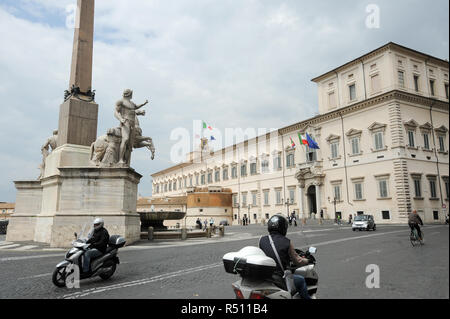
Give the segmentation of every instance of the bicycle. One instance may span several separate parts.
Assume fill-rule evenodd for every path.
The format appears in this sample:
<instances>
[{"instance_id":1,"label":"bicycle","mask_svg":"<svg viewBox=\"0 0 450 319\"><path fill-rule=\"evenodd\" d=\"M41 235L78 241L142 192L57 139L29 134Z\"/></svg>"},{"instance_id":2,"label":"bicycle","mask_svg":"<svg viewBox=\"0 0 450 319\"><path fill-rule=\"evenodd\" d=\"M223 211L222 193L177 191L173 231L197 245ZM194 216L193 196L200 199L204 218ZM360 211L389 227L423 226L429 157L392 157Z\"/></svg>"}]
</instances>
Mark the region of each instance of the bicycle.
<instances>
[{"instance_id":1,"label":"bicycle","mask_svg":"<svg viewBox=\"0 0 450 319\"><path fill-rule=\"evenodd\" d=\"M410 240L413 247L417 246L415 245L417 244L421 246L424 245L423 240L424 235L423 230L421 230L422 236L422 238L419 238L418 232L415 228L411 230L410 236Z\"/></svg>"}]
</instances>

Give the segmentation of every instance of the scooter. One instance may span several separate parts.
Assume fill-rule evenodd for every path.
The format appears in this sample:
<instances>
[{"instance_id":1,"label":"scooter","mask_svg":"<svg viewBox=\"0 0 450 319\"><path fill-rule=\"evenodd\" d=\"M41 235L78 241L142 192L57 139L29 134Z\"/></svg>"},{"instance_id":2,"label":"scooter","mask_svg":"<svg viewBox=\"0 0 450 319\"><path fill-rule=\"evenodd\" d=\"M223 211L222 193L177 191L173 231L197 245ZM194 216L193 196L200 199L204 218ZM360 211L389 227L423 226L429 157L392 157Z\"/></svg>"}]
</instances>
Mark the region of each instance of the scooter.
<instances>
[{"instance_id":1,"label":"scooter","mask_svg":"<svg viewBox=\"0 0 450 319\"><path fill-rule=\"evenodd\" d=\"M315 269L316 265L316 260L312 255L318 250L312 246L305 252L295 249L300 256L308 259L310 262L307 266L297 267L291 264L284 277L276 273L276 262L265 254L262 250L256 247L249 246L242 249L238 252L234 252L224 255L223 260L226 272L240 275L242 279L232 284L236 299L302 299L300 295L296 290L293 282L293 278L288 274L297 274L304 277L307 285L308 292L312 299L316 299L319 278Z\"/></svg>"},{"instance_id":2,"label":"scooter","mask_svg":"<svg viewBox=\"0 0 450 319\"><path fill-rule=\"evenodd\" d=\"M105 254L91 260L91 271L84 273L82 268L84 255L89 248L90 244L86 244L86 239L78 238L77 232L75 235L75 239L72 243L73 248L72 248L66 253L65 260L56 265L56 268L53 273L52 280L57 287L65 287L71 279L80 280L98 276L105 280L110 278L114 274L116 267L120 262L117 255L118 249L124 246L126 242L124 238L118 235L114 235L110 236L108 245Z\"/></svg>"}]
</instances>

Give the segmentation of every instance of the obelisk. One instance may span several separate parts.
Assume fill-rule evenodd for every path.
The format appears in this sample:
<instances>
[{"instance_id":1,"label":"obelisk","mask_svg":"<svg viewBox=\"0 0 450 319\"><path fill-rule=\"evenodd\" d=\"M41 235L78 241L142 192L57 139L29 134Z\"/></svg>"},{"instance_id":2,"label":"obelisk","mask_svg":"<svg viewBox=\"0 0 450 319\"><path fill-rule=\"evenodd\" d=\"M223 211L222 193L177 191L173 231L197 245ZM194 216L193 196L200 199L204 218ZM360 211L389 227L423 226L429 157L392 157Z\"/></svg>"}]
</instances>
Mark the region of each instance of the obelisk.
<instances>
[{"instance_id":1,"label":"obelisk","mask_svg":"<svg viewBox=\"0 0 450 319\"><path fill-rule=\"evenodd\" d=\"M65 102L61 105L59 118L58 133L58 146L62 146L66 144L88 146L95 141L97 133L98 106L94 101L95 96L92 87L92 72L93 50L94 26L94 12L95 0L78 0L75 24L71 70L69 88L65 96Z\"/></svg>"}]
</instances>

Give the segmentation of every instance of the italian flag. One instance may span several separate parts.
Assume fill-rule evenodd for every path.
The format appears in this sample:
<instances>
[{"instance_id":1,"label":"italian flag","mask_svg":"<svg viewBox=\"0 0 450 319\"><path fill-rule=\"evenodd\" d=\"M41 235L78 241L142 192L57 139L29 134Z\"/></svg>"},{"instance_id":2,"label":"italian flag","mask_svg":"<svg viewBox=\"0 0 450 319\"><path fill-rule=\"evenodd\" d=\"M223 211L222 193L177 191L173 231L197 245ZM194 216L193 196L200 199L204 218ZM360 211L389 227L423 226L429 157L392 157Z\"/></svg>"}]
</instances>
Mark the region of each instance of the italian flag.
<instances>
[{"instance_id":1,"label":"italian flag","mask_svg":"<svg viewBox=\"0 0 450 319\"><path fill-rule=\"evenodd\" d=\"M209 128L207 129L212 130L212 127L208 125L207 124L205 121L201 121L203 122L203 129Z\"/></svg>"},{"instance_id":2,"label":"italian flag","mask_svg":"<svg viewBox=\"0 0 450 319\"><path fill-rule=\"evenodd\" d=\"M301 144L308 145L309 145L306 137L302 135L299 133L298 132L298 136Z\"/></svg>"},{"instance_id":3,"label":"italian flag","mask_svg":"<svg viewBox=\"0 0 450 319\"><path fill-rule=\"evenodd\" d=\"M296 145L295 144L291 137L290 136L291 147L294 148L295 148Z\"/></svg>"}]
</instances>

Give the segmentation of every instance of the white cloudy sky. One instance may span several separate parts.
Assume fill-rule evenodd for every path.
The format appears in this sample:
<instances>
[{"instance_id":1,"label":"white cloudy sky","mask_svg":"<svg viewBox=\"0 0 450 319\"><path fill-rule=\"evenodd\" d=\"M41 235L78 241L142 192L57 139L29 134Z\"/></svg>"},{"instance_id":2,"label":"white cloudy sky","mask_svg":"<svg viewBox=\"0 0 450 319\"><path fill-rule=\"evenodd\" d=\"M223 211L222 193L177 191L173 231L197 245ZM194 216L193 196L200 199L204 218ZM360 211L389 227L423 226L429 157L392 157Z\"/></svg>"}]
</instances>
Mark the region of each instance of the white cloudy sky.
<instances>
[{"instance_id":1,"label":"white cloudy sky","mask_svg":"<svg viewBox=\"0 0 450 319\"><path fill-rule=\"evenodd\" d=\"M173 128L183 127L191 131L193 120L203 120L223 131L228 127L278 128L303 120L314 115L317 108L316 86L310 79L391 41L445 59L449 58L449 0L379 0L308 1L248 0L96 0L93 87L97 91L96 102L100 105L98 135L104 134L107 128L117 126L112 107L125 88L135 89L134 101L141 103L148 98L147 116L140 121L145 134L153 137L158 155L153 162L146 148L133 152L132 166L143 176L138 192L145 196L151 193L151 173L172 165L169 154L176 141L169 140ZM0 151L0 201L16 201L13 180L34 179L39 175L38 166L41 160L40 146L58 125L58 114L64 91L68 86L73 30L66 27L67 7L76 4L76 0L0 0ZM366 8L372 2L380 8L380 29L370 29L365 26Z\"/></svg>"}]
</instances>

